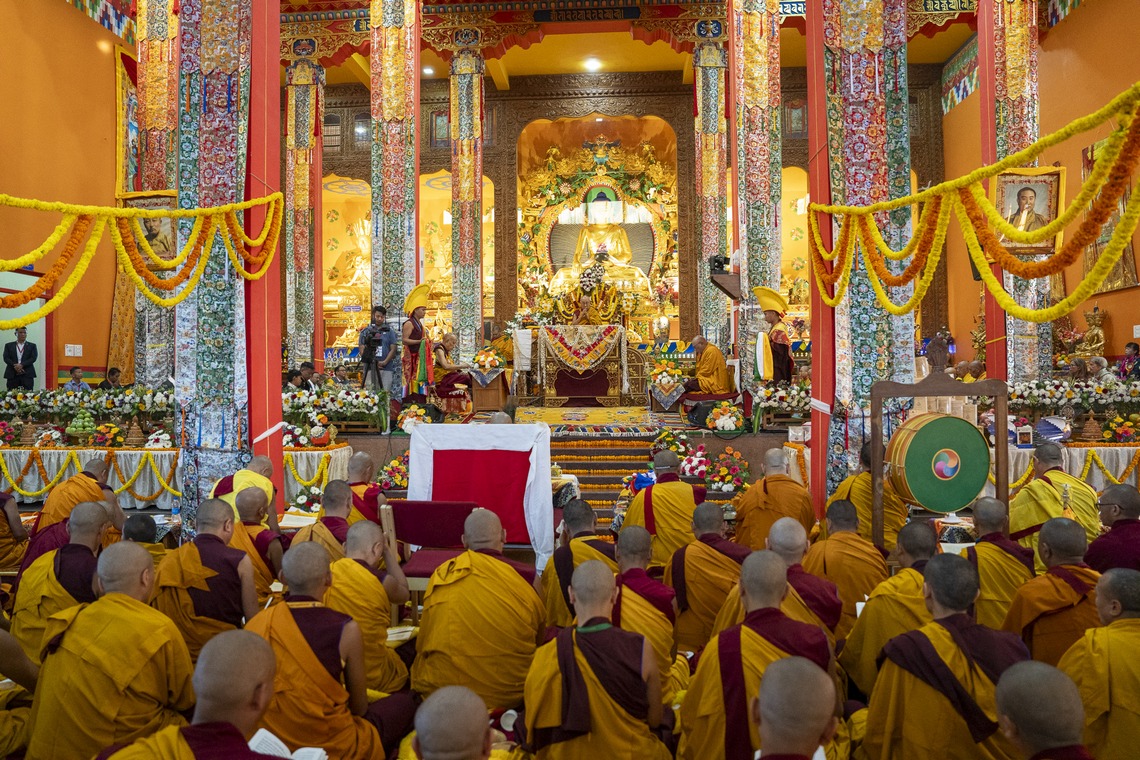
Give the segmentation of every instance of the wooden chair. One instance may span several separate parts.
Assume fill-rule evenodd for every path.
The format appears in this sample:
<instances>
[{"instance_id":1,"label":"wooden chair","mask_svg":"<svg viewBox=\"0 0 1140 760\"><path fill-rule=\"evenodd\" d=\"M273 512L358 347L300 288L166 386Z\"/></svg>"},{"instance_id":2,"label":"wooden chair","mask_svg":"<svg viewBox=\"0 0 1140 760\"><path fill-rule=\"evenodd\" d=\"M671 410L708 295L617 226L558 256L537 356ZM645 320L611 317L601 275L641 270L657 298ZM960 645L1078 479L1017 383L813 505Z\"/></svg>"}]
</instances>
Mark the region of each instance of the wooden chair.
<instances>
[{"instance_id":1,"label":"wooden chair","mask_svg":"<svg viewBox=\"0 0 1140 760\"><path fill-rule=\"evenodd\" d=\"M463 526L468 515L479 506L476 502L391 500L381 508L381 523L387 533L402 542L418 547L403 566L411 597L413 624L418 624L420 603L433 573L440 566L464 551L462 542Z\"/></svg>"}]
</instances>

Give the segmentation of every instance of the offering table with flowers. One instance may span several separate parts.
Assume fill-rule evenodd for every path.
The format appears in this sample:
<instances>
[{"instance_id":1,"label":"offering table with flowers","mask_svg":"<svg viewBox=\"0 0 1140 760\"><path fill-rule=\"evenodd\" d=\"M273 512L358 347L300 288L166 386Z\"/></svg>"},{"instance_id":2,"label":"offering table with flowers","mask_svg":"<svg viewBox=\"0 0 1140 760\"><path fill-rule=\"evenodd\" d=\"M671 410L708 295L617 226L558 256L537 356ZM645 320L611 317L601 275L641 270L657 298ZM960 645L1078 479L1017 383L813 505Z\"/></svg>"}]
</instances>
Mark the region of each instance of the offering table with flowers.
<instances>
[{"instance_id":1,"label":"offering table with flowers","mask_svg":"<svg viewBox=\"0 0 1140 760\"><path fill-rule=\"evenodd\" d=\"M480 349L473 358L474 367L468 371L473 381L472 392L472 411L500 411L506 403L509 392L510 374L505 358L495 347Z\"/></svg>"},{"instance_id":2,"label":"offering table with flowers","mask_svg":"<svg viewBox=\"0 0 1140 760\"><path fill-rule=\"evenodd\" d=\"M284 481L284 496L287 509L300 509L306 511L314 511L319 508L321 492L330 479L348 479L348 463L353 453L353 447L343 443L323 448L284 448L283 455L285 476Z\"/></svg>"},{"instance_id":3,"label":"offering table with flowers","mask_svg":"<svg viewBox=\"0 0 1140 760\"><path fill-rule=\"evenodd\" d=\"M123 509L139 509L152 505L163 510L171 510L181 495L183 471L180 450L175 448L51 448L47 447L19 448L0 448L0 475L3 479L3 489L12 492L19 503L43 502L51 488L80 472L85 463L93 459L102 459L109 464L108 483L114 490Z\"/></svg>"}]
</instances>

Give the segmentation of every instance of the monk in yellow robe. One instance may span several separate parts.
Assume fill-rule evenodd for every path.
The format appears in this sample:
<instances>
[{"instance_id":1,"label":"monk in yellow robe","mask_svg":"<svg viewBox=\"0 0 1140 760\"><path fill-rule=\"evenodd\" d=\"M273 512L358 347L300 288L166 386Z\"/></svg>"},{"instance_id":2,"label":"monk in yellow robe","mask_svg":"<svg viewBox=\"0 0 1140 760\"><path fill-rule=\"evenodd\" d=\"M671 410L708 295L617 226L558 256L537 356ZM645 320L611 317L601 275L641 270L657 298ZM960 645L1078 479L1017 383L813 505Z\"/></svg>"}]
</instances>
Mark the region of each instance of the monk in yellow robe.
<instances>
[{"instance_id":1,"label":"monk in yellow robe","mask_svg":"<svg viewBox=\"0 0 1140 760\"><path fill-rule=\"evenodd\" d=\"M879 658L884 645L896 636L919 628L932 621L923 596L924 568L936 552L937 538L928 522L914 522L903 527L898 534L897 555L901 567L898 573L879 584L872 593L847 638L838 660L850 678L864 695L871 695L879 672Z\"/></svg>"},{"instance_id":2,"label":"monk in yellow robe","mask_svg":"<svg viewBox=\"0 0 1140 760\"><path fill-rule=\"evenodd\" d=\"M134 542L146 549L151 556L156 570L167 553L166 546L157 541L157 526L152 516L148 514L143 513L132 515L126 519L123 529L123 540Z\"/></svg>"},{"instance_id":3,"label":"monk in yellow robe","mask_svg":"<svg viewBox=\"0 0 1140 760\"><path fill-rule=\"evenodd\" d=\"M761 747L759 733L749 719L749 696L757 693L767 667L779 659L795 656L805 657L830 674L834 675L834 660L826 636L818 627L791 620L778 609L788 588L785 562L770 551L753 552L744 562L740 578L740 592L746 615L743 623L728 629L712 639L702 654L694 677L680 709L679 722L681 737L677 757L686 760L721 760L750 757Z\"/></svg>"},{"instance_id":4,"label":"monk in yellow robe","mask_svg":"<svg viewBox=\"0 0 1140 760\"><path fill-rule=\"evenodd\" d=\"M391 622L391 605L404 605L409 597L408 584L399 563L394 540L389 540L379 525L368 521L360 521L349 528L345 544L346 556L331 564L332 583L323 600L327 607L352 617L360 627L363 640L366 683L369 690L390 693L403 689L408 683L408 669L395 650L387 646L388 628ZM387 574L379 570L381 558L386 560Z\"/></svg>"},{"instance_id":5,"label":"monk in yellow robe","mask_svg":"<svg viewBox=\"0 0 1140 760\"><path fill-rule=\"evenodd\" d=\"M1035 576L1034 559L1032 551L1005 536L1008 525L1008 509L1004 503L996 499L986 497L976 500L972 506L974 521L979 538L973 547L968 547L961 552L977 569L980 577L981 592L974 609L976 621L995 630L1001 628L1017 590Z\"/></svg>"},{"instance_id":6,"label":"monk in yellow robe","mask_svg":"<svg viewBox=\"0 0 1140 760\"><path fill-rule=\"evenodd\" d=\"M1061 447L1054 443L1043 443L1036 448L1033 457L1034 479L1024 486L1013 499L1010 508L1010 537L1036 553L1039 533L1046 521L1059 517L1066 517L1077 521L1085 529L1087 542L1092 543L1100 534L1101 525L1096 492L1083 481L1066 473L1063 468L1063 456ZM1035 568L1039 574L1045 572L1046 567L1038 557Z\"/></svg>"},{"instance_id":7,"label":"monk in yellow robe","mask_svg":"<svg viewBox=\"0 0 1140 760\"><path fill-rule=\"evenodd\" d=\"M97 601L65 609L48 619L41 652L43 661L32 709L32 728L26 757L39 759L92 757L110 745L131 742L170 726L186 724L180 713L192 707L195 699L191 681L193 671L189 655L178 629L166 616L148 606L155 575L150 555L135 543L121 542L105 549L99 557L97 583L101 596Z\"/></svg>"},{"instance_id":8,"label":"monk in yellow robe","mask_svg":"<svg viewBox=\"0 0 1140 760\"><path fill-rule=\"evenodd\" d=\"M269 457L260 455L253 457L245 469L237 471L234 475L221 478L211 489L210 498L219 498L234 507L235 517L241 518L237 513L236 495L248 488L257 488L264 493L269 507L263 520L264 525L276 532L280 531L276 509L273 505L276 489L271 479L273 475L273 464Z\"/></svg>"},{"instance_id":9,"label":"monk in yellow robe","mask_svg":"<svg viewBox=\"0 0 1140 760\"><path fill-rule=\"evenodd\" d=\"M706 338L698 335L693 339L692 344L697 360L695 368L695 377L685 380L685 386L688 391L704 394L725 394L734 391L734 381L728 370L724 355L719 348L708 342Z\"/></svg>"},{"instance_id":10,"label":"monk in yellow robe","mask_svg":"<svg viewBox=\"0 0 1140 760\"><path fill-rule=\"evenodd\" d=\"M596 534L596 516L592 507L582 499L574 499L563 507L563 529L559 546L549 560L536 588L545 601L547 626L566 627L573 623L575 614L569 602L569 583L574 569L583 562L591 560L603 561L611 568L611 572L617 572L613 543L605 541Z\"/></svg>"},{"instance_id":11,"label":"monk in yellow robe","mask_svg":"<svg viewBox=\"0 0 1140 760\"><path fill-rule=\"evenodd\" d=\"M750 714L758 728L759 738L767 756L795 760L809 760L820 746L830 745L840 725L835 712L837 697L833 679L817 665L802 657L789 657L772 662L765 669L757 697L751 701Z\"/></svg>"},{"instance_id":12,"label":"monk in yellow robe","mask_svg":"<svg viewBox=\"0 0 1140 760\"><path fill-rule=\"evenodd\" d=\"M816 522L810 495L807 490L788 475L788 462L782 448L773 448L766 451L763 466L764 477L747 490L738 494L733 500L736 513L736 529L734 541L753 550L763 549L769 530L774 522L786 516L798 520L809 533Z\"/></svg>"},{"instance_id":13,"label":"monk in yellow robe","mask_svg":"<svg viewBox=\"0 0 1140 760\"><path fill-rule=\"evenodd\" d=\"M348 481L352 494L352 501L347 521L350 526L361 520L368 520L380 524L380 507L388 502L378 483L373 482L376 468L375 462L367 452L360 451L354 453L348 462ZM323 506L317 518L324 516Z\"/></svg>"},{"instance_id":14,"label":"monk in yellow robe","mask_svg":"<svg viewBox=\"0 0 1140 760\"><path fill-rule=\"evenodd\" d=\"M533 586L534 572L501 556L506 534L496 513L477 508L465 520L463 538L466 551L437 568L429 581L417 644L417 654L411 670L412 689L425 696L446 685L464 685L476 692L491 709L516 707L522 702L524 682L536 649L543 637L545 609Z\"/></svg>"},{"instance_id":15,"label":"monk in yellow robe","mask_svg":"<svg viewBox=\"0 0 1140 760\"><path fill-rule=\"evenodd\" d=\"M569 592L577 613L577 626L562 629L556 639L538 648L526 678L524 698L528 742L539 760L590 760L620 752L623 756L659 760L670 760L671 754L653 730L660 725L663 713L658 669L652 647L643 636L613 626L610 619L616 592L613 570L601 560L588 560L574 569Z\"/></svg>"},{"instance_id":16,"label":"monk in yellow robe","mask_svg":"<svg viewBox=\"0 0 1140 760\"><path fill-rule=\"evenodd\" d=\"M1058 667L1072 678L1079 689L1084 708L1084 739L1093 756L1101 760L1122 760L1136 757L1140 728L1140 644L1140 570L1109 569L1097 582L1097 601L1102 627L1089 629L1062 657Z\"/></svg>"},{"instance_id":17,"label":"monk in yellow robe","mask_svg":"<svg viewBox=\"0 0 1140 760\"><path fill-rule=\"evenodd\" d=\"M692 541L691 524L693 513L698 503L704 501L705 489L701 486L696 487L681 481L677 473L680 461L675 452L668 450L656 453L653 458L656 482L635 495L625 516L622 529L632 526L644 527L653 537L653 566L663 567L678 549Z\"/></svg>"},{"instance_id":18,"label":"monk in yellow robe","mask_svg":"<svg viewBox=\"0 0 1140 760\"><path fill-rule=\"evenodd\" d=\"M313 746L323 748L331 757L379 760L387 755L367 696L360 626L347 615L328 609L321 602L332 582L328 553L319 544L308 542L291 546L284 556L283 577L290 590L284 601L257 614L245 628L269 641L276 657L277 667L273 700L260 723L294 751L301 747Z\"/></svg>"},{"instance_id":19,"label":"monk in yellow robe","mask_svg":"<svg viewBox=\"0 0 1140 760\"><path fill-rule=\"evenodd\" d=\"M24 653L20 645L12 635L0 629L0 675L14 682L18 688L9 688L0 694L0 756L6 757L26 747L30 719L32 696L36 688L39 669Z\"/></svg>"},{"instance_id":20,"label":"monk in yellow robe","mask_svg":"<svg viewBox=\"0 0 1140 760\"><path fill-rule=\"evenodd\" d=\"M76 505L85 502L96 502L105 501L118 505L113 490L106 482L108 463L102 459L93 459L86 462L82 471L54 487L49 493L37 518L33 533L41 531L53 524L67 519ZM119 519L115 526L116 532L121 531L124 519ZM120 509L118 517L123 518Z\"/></svg>"},{"instance_id":21,"label":"monk in yellow robe","mask_svg":"<svg viewBox=\"0 0 1140 760\"><path fill-rule=\"evenodd\" d=\"M1082 742L1085 714L1080 691L1068 676L1056 668L1036 661L1025 661L1013 665L1003 673L997 685L995 697L1000 730L1022 756L1039 760L1093 760ZM1131 757L1135 752L1118 757Z\"/></svg>"},{"instance_id":22,"label":"monk in yellow robe","mask_svg":"<svg viewBox=\"0 0 1140 760\"><path fill-rule=\"evenodd\" d=\"M11 494L0 492L0 509L4 510L0 518L0 570L13 570L19 568L28 546L28 533L21 520L17 503Z\"/></svg>"},{"instance_id":23,"label":"monk in yellow robe","mask_svg":"<svg viewBox=\"0 0 1140 760\"><path fill-rule=\"evenodd\" d=\"M310 541L320 543L326 550L333 561L344 558L344 543L349 525L347 520L352 504L352 492L348 482L341 480L330 480L325 486L321 500L321 509L324 515L312 523L301 528L295 533L290 545Z\"/></svg>"},{"instance_id":24,"label":"monk in yellow robe","mask_svg":"<svg viewBox=\"0 0 1140 760\"><path fill-rule=\"evenodd\" d=\"M674 626L678 610L673 589L657 580L650 578L646 571L651 557L651 538L644 528L634 527L621 532L614 547L619 569L617 577L617 596L612 613L612 623L624 630L643 635L653 649L661 679L661 691L663 703L671 706L677 693L688 688L690 673L688 659L677 653L674 638Z\"/></svg>"},{"instance_id":25,"label":"monk in yellow robe","mask_svg":"<svg viewBox=\"0 0 1140 760\"><path fill-rule=\"evenodd\" d=\"M460 686L447 686L436 691L422 703L415 715L415 734L412 738L411 747L417 760L449 760L453 758L477 758L481 760L499 756L492 753L492 735L488 718L488 710L482 699L470 689ZM401 746L400 759L408 757Z\"/></svg>"},{"instance_id":26,"label":"monk in yellow robe","mask_svg":"<svg viewBox=\"0 0 1140 760\"><path fill-rule=\"evenodd\" d=\"M206 754L210 757L259 760L267 756L251 751L247 744L274 695L275 657L271 646L261 637L247 631L232 630L219 634L202 648L192 679L196 700L192 722L187 726L170 726L120 749L113 748L101 754L97 760L151 760L158 757L167 760L192 760Z\"/></svg>"},{"instance_id":27,"label":"monk in yellow robe","mask_svg":"<svg viewBox=\"0 0 1140 760\"><path fill-rule=\"evenodd\" d=\"M272 585L280 576L283 552L281 534L264 526L264 516L270 505L261 488L247 488L237 494L235 502L239 511L240 524L236 525L229 545L245 552L250 559L259 606L263 607L268 603L277 601L279 597L272 589Z\"/></svg>"},{"instance_id":28,"label":"monk in yellow robe","mask_svg":"<svg viewBox=\"0 0 1140 760\"><path fill-rule=\"evenodd\" d=\"M839 500L849 501L856 506L859 522L858 535L872 542L872 523L873 501L872 478L870 473L872 452L869 442L862 447L860 455L860 471L850 476L840 483L828 501L827 506ZM890 552L894 550L898 532L908 519L909 511L905 503L899 498L888 480L884 480L883 488L884 550ZM827 538L827 525L823 524L822 538Z\"/></svg>"},{"instance_id":29,"label":"monk in yellow robe","mask_svg":"<svg viewBox=\"0 0 1140 760\"><path fill-rule=\"evenodd\" d=\"M39 664L44 632L50 616L83 603L94 602L96 598L93 583L96 567L96 552L101 546L103 537L111 523L103 504L88 502L74 506L68 523L70 539L67 545L39 556L22 575L13 606L11 631L30 660Z\"/></svg>"},{"instance_id":30,"label":"monk in yellow robe","mask_svg":"<svg viewBox=\"0 0 1140 760\"><path fill-rule=\"evenodd\" d=\"M1039 533L1038 552L1047 571L1019 587L1001 629L1021 636L1035 660L1055 665L1072 645L1082 638L1086 630L1100 625L1096 596L1096 586L1100 575L1082 562L1088 542L1078 522L1064 518L1055 518L1046 522Z\"/></svg>"},{"instance_id":31,"label":"monk in yellow robe","mask_svg":"<svg viewBox=\"0 0 1140 760\"><path fill-rule=\"evenodd\" d=\"M973 622L968 613L978 594L977 573L967 560L957 555L939 554L929 561L925 569L924 593L933 621L918 629L893 638L883 649L884 660L866 715L866 733L858 756L867 760L1013 760L1019 755L998 729L994 691L997 679L1012 665L1030 658L1025 646L1015 635L994 631ZM918 720L915 716L931 716L930 720Z\"/></svg>"},{"instance_id":32,"label":"monk in yellow robe","mask_svg":"<svg viewBox=\"0 0 1140 760\"><path fill-rule=\"evenodd\" d=\"M227 545L235 530L232 507L220 499L207 499L199 505L196 518L197 536L169 554L159 566L156 577L156 590L153 606L171 619L182 634L192 660L196 661L203 646L215 636L225 631L240 628L244 619L252 619L259 609L250 558L243 552Z\"/></svg>"},{"instance_id":33,"label":"monk in yellow robe","mask_svg":"<svg viewBox=\"0 0 1140 760\"><path fill-rule=\"evenodd\" d=\"M880 583L887 579L889 573L883 556L873 544L859 534L859 520L855 505L845 500L837 500L829 504L827 511L828 538L814 544L804 557L803 568L807 572L830 581L836 585L843 604L842 616L835 630L836 639L845 639L856 621L856 603L863 602Z\"/></svg>"}]
</instances>

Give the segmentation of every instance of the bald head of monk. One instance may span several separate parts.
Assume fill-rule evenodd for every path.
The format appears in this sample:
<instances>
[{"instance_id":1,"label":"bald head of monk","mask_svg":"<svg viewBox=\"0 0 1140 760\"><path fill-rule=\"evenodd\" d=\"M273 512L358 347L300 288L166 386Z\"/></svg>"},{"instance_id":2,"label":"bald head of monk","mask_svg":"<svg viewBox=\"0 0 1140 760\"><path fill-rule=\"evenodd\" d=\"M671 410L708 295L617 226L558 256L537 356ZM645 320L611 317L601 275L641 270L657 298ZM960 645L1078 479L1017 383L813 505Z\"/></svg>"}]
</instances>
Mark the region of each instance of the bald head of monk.
<instances>
[{"instance_id":1,"label":"bald head of monk","mask_svg":"<svg viewBox=\"0 0 1140 760\"><path fill-rule=\"evenodd\" d=\"M242 490L235 496L235 504L239 517L243 522L254 523L260 523L267 513L269 505L267 496L261 488L250 487Z\"/></svg>"},{"instance_id":2,"label":"bald head of monk","mask_svg":"<svg viewBox=\"0 0 1140 760\"><path fill-rule=\"evenodd\" d=\"M1065 564L1078 564L1083 562L1088 544L1086 531L1081 524L1067 518L1059 517L1045 521L1039 533L1038 554L1047 568Z\"/></svg>"},{"instance_id":3,"label":"bald head of monk","mask_svg":"<svg viewBox=\"0 0 1140 760\"><path fill-rule=\"evenodd\" d=\"M614 574L606 564L600 560L590 560L581 564L574 570L569 587L569 599L574 608L579 626L583 626L595 618L603 618L609 622L616 597L616 587Z\"/></svg>"},{"instance_id":4,"label":"bald head of monk","mask_svg":"<svg viewBox=\"0 0 1140 760\"><path fill-rule=\"evenodd\" d=\"M485 760L490 757L492 744L487 706L475 692L463 686L446 686L436 691L426 699L416 712L414 722L416 732L413 741L413 748L419 760Z\"/></svg>"},{"instance_id":5,"label":"bald head of monk","mask_svg":"<svg viewBox=\"0 0 1140 760\"><path fill-rule=\"evenodd\" d=\"M841 532L857 532L859 527L859 521L857 509L851 501L843 499L833 501L827 508L826 517L828 525L828 534L830 535Z\"/></svg>"},{"instance_id":6,"label":"bald head of monk","mask_svg":"<svg viewBox=\"0 0 1140 760\"><path fill-rule=\"evenodd\" d=\"M351 510L352 500L352 493L351 488L347 481L341 480L330 480L324 488L321 499L321 504L326 516L347 518Z\"/></svg>"},{"instance_id":7,"label":"bald head of monk","mask_svg":"<svg viewBox=\"0 0 1140 760\"><path fill-rule=\"evenodd\" d=\"M68 522L69 543L87 546L94 552L101 546L104 533L111 523L108 511L100 502L81 502L72 510Z\"/></svg>"},{"instance_id":8,"label":"bald head of monk","mask_svg":"<svg viewBox=\"0 0 1140 760\"><path fill-rule=\"evenodd\" d=\"M799 563L808 549L808 536L803 526L798 520L788 517L778 519L771 527L766 540L767 549L780 557L788 568Z\"/></svg>"},{"instance_id":9,"label":"bald head of monk","mask_svg":"<svg viewBox=\"0 0 1140 760\"><path fill-rule=\"evenodd\" d=\"M118 542L104 549L98 559L95 589L100 596L112 593L123 594L143 603L148 603L154 584L154 565L150 553L138 544L131 542Z\"/></svg>"},{"instance_id":10,"label":"bald head of monk","mask_svg":"<svg viewBox=\"0 0 1140 760\"><path fill-rule=\"evenodd\" d=\"M995 498L984 497L976 500L972 505L972 509L975 525L979 536L995 533L1004 533L1008 525L1008 508L1005 503Z\"/></svg>"},{"instance_id":11,"label":"bald head of monk","mask_svg":"<svg viewBox=\"0 0 1140 760\"><path fill-rule=\"evenodd\" d=\"M623 528L619 534L615 545L615 556L618 563L620 572L624 573L632 569L646 569L651 559L652 553L652 536L646 529L640 526L629 526Z\"/></svg>"},{"instance_id":12,"label":"bald head of monk","mask_svg":"<svg viewBox=\"0 0 1140 760\"><path fill-rule=\"evenodd\" d=\"M676 473L680 465L680 460L677 454L669 449L655 453L653 457L654 467L654 471L657 476L664 474Z\"/></svg>"},{"instance_id":13,"label":"bald head of monk","mask_svg":"<svg viewBox=\"0 0 1140 760\"><path fill-rule=\"evenodd\" d=\"M872 466L873 448L872 443L868 441L860 448L860 465L864 471L869 471ZM885 447L883 447L884 454L885 456Z\"/></svg>"},{"instance_id":14,"label":"bald head of monk","mask_svg":"<svg viewBox=\"0 0 1140 760\"><path fill-rule=\"evenodd\" d=\"M253 457L245 469L256 473L266 478L271 478L274 470L272 460L267 456L259 455Z\"/></svg>"},{"instance_id":15,"label":"bald head of monk","mask_svg":"<svg viewBox=\"0 0 1140 760\"><path fill-rule=\"evenodd\" d=\"M282 563L282 572L283 580L288 587L291 594L311 597L320 600L331 585L330 557L326 549L317 542L307 541L292 546L285 552Z\"/></svg>"},{"instance_id":16,"label":"bald head of monk","mask_svg":"<svg viewBox=\"0 0 1140 760\"><path fill-rule=\"evenodd\" d=\"M380 526L368 520L361 520L350 526L346 534L345 549L346 558L362 561L369 567L374 569L378 568L383 552L385 539L383 531Z\"/></svg>"},{"instance_id":17,"label":"bald head of monk","mask_svg":"<svg viewBox=\"0 0 1140 760\"><path fill-rule=\"evenodd\" d=\"M999 730L1027 757L1033 757L1048 750L1081 744L1085 722L1085 712L1077 685L1063 672L1047 663L1029 660L1014 664L1002 673L995 692Z\"/></svg>"},{"instance_id":18,"label":"bald head of monk","mask_svg":"<svg viewBox=\"0 0 1140 760\"><path fill-rule=\"evenodd\" d=\"M234 531L233 509L226 502L219 499L207 499L201 503L197 511L196 522L198 533L217 536L225 543L229 543ZM264 500L264 493L260 494ZM257 489L244 489L248 490L259 490Z\"/></svg>"},{"instance_id":19,"label":"bald head of monk","mask_svg":"<svg viewBox=\"0 0 1140 760\"><path fill-rule=\"evenodd\" d=\"M348 463L348 479L350 483L365 483L371 481L375 473L376 465L372 457L366 452L358 451L351 456Z\"/></svg>"},{"instance_id":20,"label":"bald head of monk","mask_svg":"<svg viewBox=\"0 0 1140 760\"><path fill-rule=\"evenodd\" d=\"M563 507L563 520L566 531L571 538L581 533L595 534L596 530L596 515L589 503L581 499L573 499Z\"/></svg>"},{"instance_id":21,"label":"bald head of monk","mask_svg":"<svg viewBox=\"0 0 1140 760\"><path fill-rule=\"evenodd\" d=\"M709 502L703 502L694 509L692 520L692 528L694 535L698 538L705 535L712 534L723 536L725 531L725 524L723 508L719 505Z\"/></svg>"},{"instance_id":22,"label":"bald head of monk","mask_svg":"<svg viewBox=\"0 0 1140 760\"><path fill-rule=\"evenodd\" d=\"M486 549L496 551L501 551L505 543L505 531L497 514L487 509L477 508L471 512L465 520L462 541L466 549L473 550Z\"/></svg>"},{"instance_id":23,"label":"bald head of monk","mask_svg":"<svg viewBox=\"0 0 1140 760\"><path fill-rule=\"evenodd\" d=\"M1128 618L1140 618L1140 571L1130 569L1116 568L1105 572L1098 581L1096 589L1096 604L1102 625L1108 625L1117 619Z\"/></svg>"},{"instance_id":24,"label":"bald head of monk","mask_svg":"<svg viewBox=\"0 0 1140 760\"><path fill-rule=\"evenodd\" d=\"M789 657L772 662L764 671L758 697L752 700L751 710L752 720L757 724L765 755L792 755L813 756L817 748L828 743L834 735L837 728L835 687L832 678L814 663L804 657Z\"/></svg>"},{"instance_id":25,"label":"bald head of monk","mask_svg":"<svg viewBox=\"0 0 1140 760\"><path fill-rule=\"evenodd\" d=\"M742 564L740 580L740 592L743 606L746 612L752 612L758 609L769 608L779 608L787 592L787 567L783 559L772 551L757 551L751 553Z\"/></svg>"},{"instance_id":26,"label":"bald head of monk","mask_svg":"<svg viewBox=\"0 0 1140 760\"><path fill-rule=\"evenodd\" d=\"M135 514L124 521L123 534L124 540L140 543L155 543L157 539L157 525L151 515L145 514Z\"/></svg>"},{"instance_id":27,"label":"bald head of monk","mask_svg":"<svg viewBox=\"0 0 1140 760\"><path fill-rule=\"evenodd\" d=\"M1062 447L1055 443L1047 442L1041 444L1034 449L1033 461L1035 476L1040 477L1048 471L1058 467L1063 467L1063 454Z\"/></svg>"},{"instance_id":28,"label":"bald head of monk","mask_svg":"<svg viewBox=\"0 0 1140 760\"><path fill-rule=\"evenodd\" d=\"M84 465L83 472L88 474L100 483L104 483L108 472L108 465L105 459L99 458L88 460Z\"/></svg>"},{"instance_id":29,"label":"bald head of monk","mask_svg":"<svg viewBox=\"0 0 1140 760\"><path fill-rule=\"evenodd\" d=\"M251 632L240 630L230 630L212 637L201 650L194 670L193 685L197 700L192 724L224 722L234 725L247 741L255 731L274 694L275 658L271 645L263 638Z\"/></svg>"},{"instance_id":30,"label":"bald head of monk","mask_svg":"<svg viewBox=\"0 0 1140 760\"><path fill-rule=\"evenodd\" d=\"M935 620L966 612L978 597L980 585L977 570L971 562L960 555L941 554L932 558L925 567L923 593L926 606Z\"/></svg>"},{"instance_id":31,"label":"bald head of monk","mask_svg":"<svg viewBox=\"0 0 1140 760\"><path fill-rule=\"evenodd\" d=\"M1108 486L1103 492L1099 500L1099 505L1101 521L1106 525L1110 526L1120 519L1140 520L1140 492L1133 486L1126 484Z\"/></svg>"},{"instance_id":32,"label":"bald head of monk","mask_svg":"<svg viewBox=\"0 0 1140 760\"><path fill-rule=\"evenodd\" d=\"M788 471L788 465L787 458L782 448L771 448L765 452L763 464L763 471L765 475L786 475Z\"/></svg>"},{"instance_id":33,"label":"bald head of monk","mask_svg":"<svg viewBox=\"0 0 1140 760\"><path fill-rule=\"evenodd\" d=\"M503 411L496 411L491 414L487 420L487 424L513 424L514 420L512 419L511 415Z\"/></svg>"},{"instance_id":34,"label":"bald head of monk","mask_svg":"<svg viewBox=\"0 0 1140 760\"><path fill-rule=\"evenodd\" d=\"M901 566L905 568L910 568L917 562L930 560L934 556L937 545L937 537L931 524L927 522L912 522L903 526L899 531L897 541L897 558Z\"/></svg>"}]
</instances>

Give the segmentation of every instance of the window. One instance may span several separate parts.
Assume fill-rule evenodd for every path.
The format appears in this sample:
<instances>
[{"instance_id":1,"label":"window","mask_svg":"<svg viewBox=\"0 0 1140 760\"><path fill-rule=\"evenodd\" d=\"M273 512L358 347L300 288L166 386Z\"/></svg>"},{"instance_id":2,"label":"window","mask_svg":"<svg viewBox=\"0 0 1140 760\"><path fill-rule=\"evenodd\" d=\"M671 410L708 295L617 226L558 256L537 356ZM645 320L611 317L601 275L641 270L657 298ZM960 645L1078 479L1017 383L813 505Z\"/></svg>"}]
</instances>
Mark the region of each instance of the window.
<instances>
[{"instance_id":1,"label":"window","mask_svg":"<svg viewBox=\"0 0 1140 760\"><path fill-rule=\"evenodd\" d=\"M340 116L333 114L328 114L324 117L323 126L323 147L325 151L339 151L341 147L341 120Z\"/></svg>"},{"instance_id":2,"label":"window","mask_svg":"<svg viewBox=\"0 0 1140 760\"><path fill-rule=\"evenodd\" d=\"M357 113L354 118L353 144L356 149L368 148L371 143L371 119L369 113Z\"/></svg>"}]
</instances>

